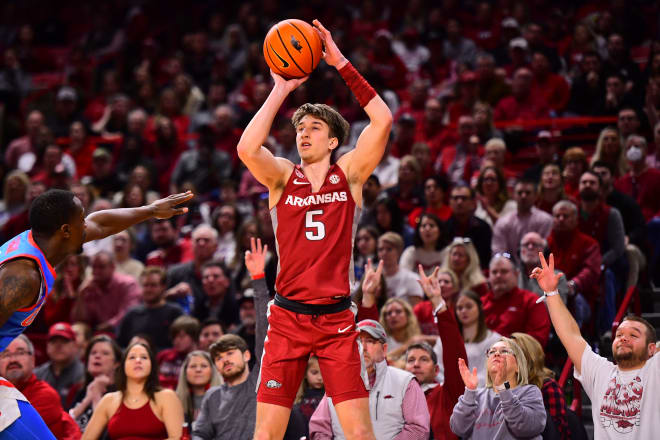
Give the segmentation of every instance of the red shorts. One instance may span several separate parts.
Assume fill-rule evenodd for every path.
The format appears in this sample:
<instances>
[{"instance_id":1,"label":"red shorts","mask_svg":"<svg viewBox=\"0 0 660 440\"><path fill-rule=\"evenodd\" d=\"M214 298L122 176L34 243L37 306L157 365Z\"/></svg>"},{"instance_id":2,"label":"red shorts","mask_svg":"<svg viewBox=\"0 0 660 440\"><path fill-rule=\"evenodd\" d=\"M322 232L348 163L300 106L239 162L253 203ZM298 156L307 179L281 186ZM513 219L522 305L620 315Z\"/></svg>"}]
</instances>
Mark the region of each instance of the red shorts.
<instances>
[{"instance_id":1,"label":"red shorts","mask_svg":"<svg viewBox=\"0 0 660 440\"><path fill-rule=\"evenodd\" d=\"M268 318L269 326L261 362L260 378L257 391L257 401L291 408L306 371L309 355L317 356L327 395L332 398L335 404L348 400L368 397L368 392L365 386L366 371L363 365L358 335L355 325L355 315L351 308L338 313L315 316L295 313L271 303Z\"/></svg>"}]
</instances>

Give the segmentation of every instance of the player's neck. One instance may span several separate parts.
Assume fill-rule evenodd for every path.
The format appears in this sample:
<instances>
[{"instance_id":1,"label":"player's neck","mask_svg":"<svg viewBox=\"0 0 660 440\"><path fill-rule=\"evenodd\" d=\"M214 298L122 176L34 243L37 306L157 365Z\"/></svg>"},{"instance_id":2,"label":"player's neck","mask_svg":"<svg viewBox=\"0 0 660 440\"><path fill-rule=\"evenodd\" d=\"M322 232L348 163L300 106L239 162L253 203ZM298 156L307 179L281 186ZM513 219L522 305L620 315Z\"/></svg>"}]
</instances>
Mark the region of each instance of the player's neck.
<instances>
[{"instance_id":1,"label":"player's neck","mask_svg":"<svg viewBox=\"0 0 660 440\"><path fill-rule=\"evenodd\" d=\"M47 239L38 236L33 233L33 238L35 242L39 248L43 253L51 266L55 267L65 259L71 253L62 249L62 246L53 239Z\"/></svg>"},{"instance_id":2,"label":"player's neck","mask_svg":"<svg viewBox=\"0 0 660 440\"><path fill-rule=\"evenodd\" d=\"M330 155L318 161L314 162L309 162L301 161L301 166L307 178L311 181L315 179L324 179L331 165L330 160Z\"/></svg>"}]
</instances>

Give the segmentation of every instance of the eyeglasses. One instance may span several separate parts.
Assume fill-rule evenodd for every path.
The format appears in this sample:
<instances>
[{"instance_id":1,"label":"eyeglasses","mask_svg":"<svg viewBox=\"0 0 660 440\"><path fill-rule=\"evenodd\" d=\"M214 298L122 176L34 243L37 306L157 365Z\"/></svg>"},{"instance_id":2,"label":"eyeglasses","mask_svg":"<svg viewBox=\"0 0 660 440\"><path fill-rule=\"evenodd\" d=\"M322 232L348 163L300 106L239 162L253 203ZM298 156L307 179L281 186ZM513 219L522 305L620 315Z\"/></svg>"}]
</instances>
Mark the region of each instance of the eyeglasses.
<instances>
[{"instance_id":1,"label":"eyeglasses","mask_svg":"<svg viewBox=\"0 0 660 440\"><path fill-rule=\"evenodd\" d=\"M512 255L506 252L499 252L493 255L493 259L500 258L505 258L511 260L512 260Z\"/></svg>"},{"instance_id":2,"label":"eyeglasses","mask_svg":"<svg viewBox=\"0 0 660 440\"><path fill-rule=\"evenodd\" d=\"M524 248L528 248L537 249L542 248L545 246L541 243L528 242L526 243L521 243L521 247Z\"/></svg>"},{"instance_id":3,"label":"eyeglasses","mask_svg":"<svg viewBox=\"0 0 660 440\"><path fill-rule=\"evenodd\" d=\"M23 357L27 356L32 355L32 352L23 350L19 350L15 352L7 352L7 351L0 353L0 359L5 360L5 359L9 359L13 357Z\"/></svg>"},{"instance_id":4,"label":"eyeglasses","mask_svg":"<svg viewBox=\"0 0 660 440\"><path fill-rule=\"evenodd\" d=\"M468 237L456 237L453 239L453 243L463 243L465 244L472 243L472 240Z\"/></svg>"},{"instance_id":5,"label":"eyeglasses","mask_svg":"<svg viewBox=\"0 0 660 440\"><path fill-rule=\"evenodd\" d=\"M486 351L486 357L489 358L496 355L503 356L511 355L515 357L514 353L509 349L505 348L499 349L491 348Z\"/></svg>"}]
</instances>

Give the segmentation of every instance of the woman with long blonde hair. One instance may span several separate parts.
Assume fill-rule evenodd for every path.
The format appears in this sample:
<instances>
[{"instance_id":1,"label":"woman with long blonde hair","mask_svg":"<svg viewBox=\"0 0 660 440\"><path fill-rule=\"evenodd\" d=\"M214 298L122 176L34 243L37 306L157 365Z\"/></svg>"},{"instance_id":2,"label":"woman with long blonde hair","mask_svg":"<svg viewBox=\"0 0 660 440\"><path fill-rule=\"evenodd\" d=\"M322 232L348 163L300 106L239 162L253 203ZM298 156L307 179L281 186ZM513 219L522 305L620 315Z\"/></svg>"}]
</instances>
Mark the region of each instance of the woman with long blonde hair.
<instances>
[{"instance_id":1,"label":"woman with long blonde hair","mask_svg":"<svg viewBox=\"0 0 660 440\"><path fill-rule=\"evenodd\" d=\"M189 353L183 363L179 375L178 383L175 391L183 407L185 421L190 426L192 422L196 420L201 408L201 403L205 393L209 388L221 385L223 384L223 380L220 374L219 374L209 353L201 350L196 350Z\"/></svg>"},{"instance_id":2,"label":"woman with long blonde hair","mask_svg":"<svg viewBox=\"0 0 660 440\"><path fill-rule=\"evenodd\" d=\"M600 133L596 145L596 150L590 161L590 167L597 161L602 161L610 164L615 172L614 177L621 177L627 172L628 168L623 147L621 141L618 130L614 127L605 127Z\"/></svg>"},{"instance_id":3,"label":"woman with long blonde hair","mask_svg":"<svg viewBox=\"0 0 660 440\"><path fill-rule=\"evenodd\" d=\"M528 375L529 383L536 386L540 389L543 396L544 406L552 418L562 440L571 438L566 417L566 403L564 397L563 391L556 380L554 372L545 366L545 355L541 344L533 337L525 333L513 332L511 337L521 349L527 359Z\"/></svg>"},{"instance_id":4,"label":"woman with long blonde hair","mask_svg":"<svg viewBox=\"0 0 660 440\"><path fill-rule=\"evenodd\" d=\"M566 196L561 169L556 163L551 163L544 166L541 173L541 179L538 186L537 195L536 207L552 215L552 208L556 202L567 199L574 200Z\"/></svg>"},{"instance_id":5,"label":"woman with long blonde hair","mask_svg":"<svg viewBox=\"0 0 660 440\"><path fill-rule=\"evenodd\" d=\"M449 269L455 273L459 281L459 290L464 290L468 289L477 291L481 295L485 294L487 289L486 280L481 271L480 266L480 261L475 247L471 239L466 237L455 237L445 250L445 257L442 264L441 269L445 270Z\"/></svg>"},{"instance_id":6,"label":"woman with long blonde hair","mask_svg":"<svg viewBox=\"0 0 660 440\"><path fill-rule=\"evenodd\" d=\"M406 300L399 298L390 298L381 309L380 318L380 322L387 334L387 342L389 351L387 354L388 361L395 364L403 359L408 346L413 343L420 342L421 332L418 321L411 306Z\"/></svg>"},{"instance_id":7,"label":"woman with long blonde hair","mask_svg":"<svg viewBox=\"0 0 660 440\"><path fill-rule=\"evenodd\" d=\"M486 388L480 388L476 367L468 368L464 359L459 359L459 370L466 388L464 393L454 407L450 420L450 426L453 433L462 438L519 438L540 439L546 424L546 414L541 393L536 386L529 384L527 361L523 352L513 339L502 337L488 349L486 365Z\"/></svg>"}]
</instances>

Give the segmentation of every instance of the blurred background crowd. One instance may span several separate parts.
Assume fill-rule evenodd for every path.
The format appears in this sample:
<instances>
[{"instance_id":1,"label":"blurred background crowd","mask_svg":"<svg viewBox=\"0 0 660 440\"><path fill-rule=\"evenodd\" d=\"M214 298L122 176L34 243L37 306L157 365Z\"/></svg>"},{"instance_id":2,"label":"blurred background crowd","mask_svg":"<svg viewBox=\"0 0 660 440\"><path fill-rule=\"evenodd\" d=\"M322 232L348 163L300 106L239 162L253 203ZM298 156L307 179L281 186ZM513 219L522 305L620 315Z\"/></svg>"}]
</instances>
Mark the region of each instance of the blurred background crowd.
<instances>
[{"instance_id":1,"label":"blurred background crowd","mask_svg":"<svg viewBox=\"0 0 660 440\"><path fill-rule=\"evenodd\" d=\"M262 55L263 37L271 25L284 18L319 19L331 32L341 50L387 102L395 121L383 160L363 188L364 207L355 242L355 297L364 312L380 320L388 334L388 360L395 365L413 342L428 341L443 358L430 306L416 280L419 263L428 273L439 265L444 297L456 315L466 343L490 345L498 334L529 333L546 349L547 365L559 371L566 356L551 332L545 305L533 305L521 291L543 294L526 276L538 263L538 251L552 251L565 277L559 290L589 340L598 345L605 338L628 289L636 288L632 307L658 325L653 287L660 249L660 147L660 6L654 1L453 1L245 1L241 2L149 0L80 1L8 0L0 4L0 181L0 236L3 242L26 229L31 200L51 187L71 189L89 212L114 207L141 206L167 194L192 189L196 195L185 216L142 224L109 238L86 244L82 255L69 257L60 267L52 296L27 333L34 346L36 372L58 390L65 410L82 400L97 366L90 355L100 334L114 360L136 335L145 339L158 354L160 384L175 389L184 359L196 348L204 350L223 333L238 333L254 351L255 309L249 274L243 258L253 236L270 245L264 272L272 295L278 262L266 191L237 159L236 146L244 127L268 96L273 81ZM368 120L336 71L322 63L307 81L293 92L281 108L266 145L274 154L299 163L291 114L305 101L332 104L352 125L351 136L338 153L351 149ZM366 294L359 283L368 259L385 262L380 291ZM112 385L107 383L93 386L94 396ZM65 381L60 372L76 364Z\"/></svg>"}]
</instances>

